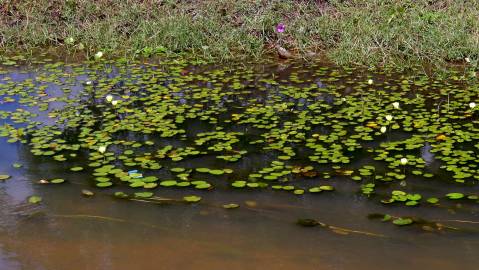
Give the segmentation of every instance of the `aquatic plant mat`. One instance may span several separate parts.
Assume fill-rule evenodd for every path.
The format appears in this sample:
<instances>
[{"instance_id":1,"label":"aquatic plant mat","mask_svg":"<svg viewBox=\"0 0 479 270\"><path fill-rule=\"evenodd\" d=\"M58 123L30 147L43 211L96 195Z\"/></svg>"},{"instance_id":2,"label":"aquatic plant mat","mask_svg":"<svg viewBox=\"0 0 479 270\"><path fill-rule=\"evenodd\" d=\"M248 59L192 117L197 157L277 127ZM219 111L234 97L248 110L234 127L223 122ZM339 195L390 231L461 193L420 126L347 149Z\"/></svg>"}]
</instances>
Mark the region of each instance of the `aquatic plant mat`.
<instances>
[{"instance_id":1,"label":"aquatic plant mat","mask_svg":"<svg viewBox=\"0 0 479 270\"><path fill-rule=\"evenodd\" d=\"M338 67L317 63L286 62L281 64L218 66L196 64L179 59L166 59L156 62L103 61L79 63L63 63L44 59L27 66L3 66L0 70L0 135L29 151L28 157L47 169L42 172L43 178L34 180L36 184L55 188L65 185L78 185L78 193L86 200L99 194L108 195L135 203L176 204L191 208L193 204L208 204L208 197L218 193L269 193L275 196L301 196L313 201L321 197L333 198L339 194L352 194L360 199L368 199L372 205L383 205L383 213L370 213L369 218L391 224L435 232L441 231L458 232L464 224L477 224L478 189L479 171L478 164L479 133L477 100L479 92L476 79L469 74L453 72L448 80L435 80L417 71L409 75L390 72ZM344 224L326 224L321 218L304 216L289 222L308 227L319 226L340 234L356 234L384 237L373 232L359 231ZM227 201L214 207L229 209L243 208L260 212L264 210L253 202ZM450 213L451 219L422 218L429 210ZM66 213L64 218L93 218L112 222L116 218ZM40 205L50 199L32 195L27 202ZM16 181L15 177L0 172L0 181ZM165 191L179 190L176 197L165 196ZM399 216L403 208L409 209L406 216ZM453 216L457 212L463 213L461 220ZM22 160L13 167L22 170ZM287 207L274 207L286 212ZM344 205L345 209L355 206Z\"/></svg>"}]
</instances>

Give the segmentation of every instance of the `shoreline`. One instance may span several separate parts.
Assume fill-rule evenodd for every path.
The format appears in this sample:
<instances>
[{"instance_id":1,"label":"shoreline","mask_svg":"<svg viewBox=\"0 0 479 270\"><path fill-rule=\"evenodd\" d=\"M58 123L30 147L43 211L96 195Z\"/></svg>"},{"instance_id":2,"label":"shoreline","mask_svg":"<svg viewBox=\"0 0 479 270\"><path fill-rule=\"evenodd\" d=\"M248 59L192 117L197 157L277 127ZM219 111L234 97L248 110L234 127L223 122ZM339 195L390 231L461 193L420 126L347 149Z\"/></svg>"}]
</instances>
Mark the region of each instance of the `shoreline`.
<instances>
[{"instance_id":1,"label":"shoreline","mask_svg":"<svg viewBox=\"0 0 479 270\"><path fill-rule=\"evenodd\" d=\"M182 1L178 3L171 1L131 1L112 6L111 0L77 2L68 0L55 3L45 0L35 2L23 0L8 0L0 5L0 55L20 54L27 55L50 47L71 54L78 54L89 60L99 51L110 57L125 57L129 58L148 57L166 54L183 54L206 61L222 63L247 59L260 60L264 57L277 56L278 47L284 48L294 58L306 58L325 57L332 62L339 65L385 66L408 67L424 63L439 67L457 63L465 63L465 59L469 59L469 65L476 70L479 47L479 3L463 3L447 1L436 1L432 4L424 0L412 2L403 0L389 3L377 0L359 1L248 1ZM277 28L281 23L284 27L280 33Z\"/></svg>"}]
</instances>

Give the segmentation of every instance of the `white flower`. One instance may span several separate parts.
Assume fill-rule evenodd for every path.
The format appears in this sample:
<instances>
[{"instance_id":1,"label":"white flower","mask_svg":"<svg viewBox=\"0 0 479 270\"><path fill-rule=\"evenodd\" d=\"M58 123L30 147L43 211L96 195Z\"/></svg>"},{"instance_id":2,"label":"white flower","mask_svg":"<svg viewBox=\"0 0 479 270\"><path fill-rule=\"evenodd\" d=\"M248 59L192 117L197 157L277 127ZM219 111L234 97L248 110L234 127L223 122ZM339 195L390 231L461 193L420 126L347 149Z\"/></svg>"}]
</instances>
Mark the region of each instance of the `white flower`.
<instances>
[{"instance_id":1,"label":"white flower","mask_svg":"<svg viewBox=\"0 0 479 270\"><path fill-rule=\"evenodd\" d=\"M100 146L98 149L99 152L103 154L106 150L106 146Z\"/></svg>"},{"instance_id":2,"label":"white flower","mask_svg":"<svg viewBox=\"0 0 479 270\"><path fill-rule=\"evenodd\" d=\"M114 107L115 106L118 104L118 100L112 100L111 103Z\"/></svg>"},{"instance_id":3,"label":"white flower","mask_svg":"<svg viewBox=\"0 0 479 270\"><path fill-rule=\"evenodd\" d=\"M381 134L382 133L385 133L387 130L388 129L384 126L383 125L380 129Z\"/></svg>"},{"instance_id":4,"label":"white flower","mask_svg":"<svg viewBox=\"0 0 479 270\"><path fill-rule=\"evenodd\" d=\"M399 102L393 102L392 104L395 109L399 109L400 105Z\"/></svg>"},{"instance_id":5,"label":"white flower","mask_svg":"<svg viewBox=\"0 0 479 270\"><path fill-rule=\"evenodd\" d=\"M107 103L108 102L112 102L113 98L113 96L111 95L107 95L106 98Z\"/></svg>"},{"instance_id":6,"label":"white flower","mask_svg":"<svg viewBox=\"0 0 479 270\"><path fill-rule=\"evenodd\" d=\"M368 82L369 85L372 85L373 84L373 80L371 79L369 79Z\"/></svg>"},{"instance_id":7,"label":"white flower","mask_svg":"<svg viewBox=\"0 0 479 270\"><path fill-rule=\"evenodd\" d=\"M470 58L466 57L464 60L468 63L470 63Z\"/></svg>"},{"instance_id":8,"label":"white flower","mask_svg":"<svg viewBox=\"0 0 479 270\"><path fill-rule=\"evenodd\" d=\"M401 157L400 162L402 165L406 165L408 162L407 158L402 158Z\"/></svg>"},{"instance_id":9,"label":"white flower","mask_svg":"<svg viewBox=\"0 0 479 270\"><path fill-rule=\"evenodd\" d=\"M391 115L386 115L385 118L387 121L391 121L393 118L393 116Z\"/></svg>"},{"instance_id":10,"label":"white flower","mask_svg":"<svg viewBox=\"0 0 479 270\"><path fill-rule=\"evenodd\" d=\"M91 85L92 83L92 81L86 81L86 82L87 85Z\"/></svg>"},{"instance_id":11,"label":"white flower","mask_svg":"<svg viewBox=\"0 0 479 270\"><path fill-rule=\"evenodd\" d=\"M476 103L474 102L470 102L469 105L470 108L473 109L476 107Z\"/></svg>"},{"instance_id":12,"label":"white flower","mask_svg":"<svg viewBox=\"0 0 479 270\"><path fill-rule=\"evenodd\" d=\"M99 51L94 55L95 59L99 59L103 57L103 52Z\"/></svg>"}]
</instances>

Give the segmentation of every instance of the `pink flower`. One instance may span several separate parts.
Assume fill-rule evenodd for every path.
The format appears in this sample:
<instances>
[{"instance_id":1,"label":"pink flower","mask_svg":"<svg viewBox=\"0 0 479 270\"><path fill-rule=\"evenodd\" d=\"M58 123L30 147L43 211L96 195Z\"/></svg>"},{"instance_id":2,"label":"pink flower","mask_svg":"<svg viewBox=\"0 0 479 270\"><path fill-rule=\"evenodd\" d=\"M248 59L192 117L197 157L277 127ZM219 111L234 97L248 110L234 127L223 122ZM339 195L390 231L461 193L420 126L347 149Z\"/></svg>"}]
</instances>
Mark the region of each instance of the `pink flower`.
<instances>
[{"instance_id":1,"label":"pink flower","mask_svg":"<svg viewBox=\"0 0 479 270\"><path fill-rule=\"evenodd\" d=\"M283 33L285 30L285 25L283 23L279 23L276 27L276 31L279 33Z\"/></svg>"}]
</instances>

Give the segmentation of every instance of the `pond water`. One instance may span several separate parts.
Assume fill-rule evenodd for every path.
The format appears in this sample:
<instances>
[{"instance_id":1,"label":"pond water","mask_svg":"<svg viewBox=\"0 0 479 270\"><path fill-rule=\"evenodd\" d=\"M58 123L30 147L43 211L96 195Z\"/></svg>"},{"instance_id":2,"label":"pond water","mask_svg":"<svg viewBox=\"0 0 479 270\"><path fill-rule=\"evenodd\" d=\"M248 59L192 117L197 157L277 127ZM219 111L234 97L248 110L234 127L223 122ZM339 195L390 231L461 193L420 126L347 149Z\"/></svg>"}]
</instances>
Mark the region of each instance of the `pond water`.
<instances>
[{"instance_id":1,"label":"pond water","mask_svg":"<svg viewBox=\"0 0 479 270\"><path fill-rule=\"evenodd\" d=\"M43 63L0 68L0 174L8 179L0 181L0 269L286 269L477 269L479 244L478 169L479 126L475 104L479 93L476 80L458 72L446 80L435 80L423 75L336 67L319 63L290 63L221 67L188 63L174 59L153 63L110 61L83 63L55 63L45 59Z\"/></svg>"}]
</instances>

